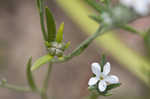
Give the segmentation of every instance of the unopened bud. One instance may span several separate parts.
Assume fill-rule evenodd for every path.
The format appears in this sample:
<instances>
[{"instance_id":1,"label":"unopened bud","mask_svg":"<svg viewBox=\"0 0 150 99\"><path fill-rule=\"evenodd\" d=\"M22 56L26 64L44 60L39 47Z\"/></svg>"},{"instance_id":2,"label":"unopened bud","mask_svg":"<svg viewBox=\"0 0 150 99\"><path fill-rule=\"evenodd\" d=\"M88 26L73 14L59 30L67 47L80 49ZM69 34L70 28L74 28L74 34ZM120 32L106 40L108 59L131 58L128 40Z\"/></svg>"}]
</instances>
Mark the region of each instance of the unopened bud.
<instances>
[{"instance_id":1,"label":"unopened bud","mask_svg":"<svg viewBox=\"0 0 150 99\"><path fill-rule=\"evenodd\" d=\"M63 51L62 51L58 49L56 49L56 56L61 57L63 55Z\"/></svg>"}]
</instances>

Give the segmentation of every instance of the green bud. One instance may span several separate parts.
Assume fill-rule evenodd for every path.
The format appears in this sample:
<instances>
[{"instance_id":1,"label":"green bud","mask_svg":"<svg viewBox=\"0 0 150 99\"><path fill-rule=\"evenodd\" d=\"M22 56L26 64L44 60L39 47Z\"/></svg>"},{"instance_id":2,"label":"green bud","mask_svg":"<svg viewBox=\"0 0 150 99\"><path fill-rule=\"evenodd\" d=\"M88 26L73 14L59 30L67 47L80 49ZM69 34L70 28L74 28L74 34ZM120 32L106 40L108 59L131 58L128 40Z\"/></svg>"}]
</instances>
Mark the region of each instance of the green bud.
<instances>
[{"instance_id":1,"label":"green bud","mask_svg":"<svg viewBox=\"0 0 150 99\"><path fill-rule=\"evenodd\" d=\"M56 48L48 48L48 50L50 54L50 55L55 56L56 50Z\"/></svg>"},{"instance_id":2,"label":"green bud","mask_svg":"<svg viewBox=\"0 0 150 99\"><path fill-rule=\"evenodd\" d=\"M51 47L51 42L50 44L47 40L45 43L46 47L49 47L47 48Z\"/></svg>"},{"instance_id":3,"label":"green bud","mask_svg":"<svg viewBox=\"0 0 150 99\"><path fill-rule=\"evenodd\" d=\"M60 57L63 56L63 51L62 51L58 49L56 49L56 56Z\"/></svg>"}]
</instances>

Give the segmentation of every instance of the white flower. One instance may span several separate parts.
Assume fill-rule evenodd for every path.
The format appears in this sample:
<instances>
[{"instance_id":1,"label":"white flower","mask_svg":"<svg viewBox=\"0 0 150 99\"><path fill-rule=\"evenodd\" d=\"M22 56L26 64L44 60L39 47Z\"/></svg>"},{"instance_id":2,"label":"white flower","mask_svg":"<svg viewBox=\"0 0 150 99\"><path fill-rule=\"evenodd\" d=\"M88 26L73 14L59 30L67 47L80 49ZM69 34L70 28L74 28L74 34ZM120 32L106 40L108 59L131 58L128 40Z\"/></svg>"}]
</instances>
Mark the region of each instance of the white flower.
<instances>
[{"instance_id":1,"label":"white flower","mask_svg":"<svg viewBox=\"0 0 150 99\"><path fill-rule=\"evenodd\" d=\"M139 14L144 16L148 14L150 10L150 0L120 0L121 3L126 6L132 8Z\"/></svg>"},{"instance_id":2,"label":"white flower","mask_svg":"<svg viewBox=\"0 0 150 99\"><path fill-rule=\"evenodd\" d=\"M100 92L104 92L106 89L108 84L114 84L119 83L119 78L117 76L113 75L108 75L111 69L110 63L108 61L104 66L103 71L102 73L101 68L99 64L97 63L92 63L91 70L92 68L92 72L96 75L95 77L91 77L88 83L89 86L92 86L98 83L98 88ZM99 84L98 82L99 80Z\"/></svg>"}]
</instances>

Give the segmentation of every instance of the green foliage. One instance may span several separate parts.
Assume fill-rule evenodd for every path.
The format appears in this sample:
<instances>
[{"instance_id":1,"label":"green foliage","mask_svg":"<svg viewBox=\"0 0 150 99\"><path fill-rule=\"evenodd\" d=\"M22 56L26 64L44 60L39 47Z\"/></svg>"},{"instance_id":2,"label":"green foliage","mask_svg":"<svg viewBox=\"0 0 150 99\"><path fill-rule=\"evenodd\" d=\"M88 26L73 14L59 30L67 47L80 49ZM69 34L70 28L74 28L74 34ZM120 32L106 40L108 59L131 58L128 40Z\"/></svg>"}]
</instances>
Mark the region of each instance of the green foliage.
<instances>
[{"instance_id":1,"label":"green foliage","mask_svg":"<svg viewBox=\"0 0 150 99\"><path fill-rule=\"evenodd\" d=\"M67 42L65 45L65 49L68 49L71 43L72 42Z\"/></svg>"},{"instance_id":2,"label":"green foliage","mask_svg":"<svg viewBox=\"0 0 150 99\"><path fill-rule=\"evenodd\" d=\"M61 43L63 41L63 37L64 25L64 21L60 26L58 30L56 38L56 42Z\"/></svg>"},{"instance_id":3,"label":"green foliage","mask_svg":"<svg viewBox=\"0 0 150 99\"><path fill-rule=\"evenodd\" d=\"M44 18L44 1L42 0L37 0L37 7L39 12L40 18L41 29L42 31L44 40L47 41L48 37L47 39L47 34L45 29Z\"/></svg>"},{"instance_id":4,"label":"green foliage","mask_svg":"<svg viewBox=\"0 0 150 99\"><path fill-rule=\"evenodd\" d=\"M134 28L128 25L123 25L122 28L123 29L130 32L135 33L137 33L137 30L136 29L132 29Z\"/></svg>"},{"instance_id":5,"label":"green foliage","mask_svg":"<svg viewBox=\"0 0 150 99\"><path fill-rule=\"evenodd\" d=\"M150 57L150 28L146 33L144 37L144 41L145 45L148 50L148 51Z\"/></svg>"},{"instance_id":6,"label":"green foliage","mask_svg":"<svg viewBox=\"0 0 150 99\"><path fill-rule=\"evenodd\" d=\"M53 56L52 56L48 54L48 55L43 56L41 57L37 60L35 62L31 68L31 71L33 71L39 68L43 65L49 62L53 59Z\"/></svg>"},{"instance_id":7,"label":"green foliage","mask_svg":"<svg viewBox=\"0 0 150 99\"><path fill-rule=\"evenodd\" d=\"M101 22L102 22L101 16L99 15L89 15L90 18L95 21L99 24Z\"/></svg>"},{"instance_id":8,"label":"green foliage","mask_svg":"<svg viewBox=\"0 0 150 99\"><path fill-rule=\"evenodd\" d=\"M34 77L33 79L31 68L32 64L31 61L32 63L32 57L31 57L28 62L27 65L26 73L27 77L28 83L31 89L34 91L37 89L36 85L34 81Z\"/></svg>"},{"instance_id":9,"label":"green foliage","mask_svg":"<svg viewBox=\"0 0 150 99\"><path fill-rule=\"evenodd\" d=\"M100 13L104 11L104 6L94 0L85 0L90 6Z\"/></svg>"},{"instance_id":10,"label":"green foliage","mask_svg":"<svg viewBox=\"0 0 150 99\"><path fill-rule=\"evenodd\" d=\"M47 48L51 47L51 42L46 41L45 44L45 45Z\"/></svg>"},{"instance_id":11,"label":"green foliage","mask_svg":"<svg viewBox=\"0 0 150 99\"><path fill-rule=\"evenodd\" d=\"M40 0L37 0L37 7L40 12Z\"/></svg>"},{"instance_id":12,"label":"green foliage","mask_svg":"<svg viewBox=\"0 0 150 99\"><path fill-rule=\"evenodd\" d=\"M110 2L110 0L101 0L101 2L102 2L108 6L109 6Z\"/></svg>"},{"instance_id":13,"label":"green foliage","mask_svg":"<svg viewBox=\"0 0 150 99\"><path fill-rule=\"evenodd\" d=\"M51 42L55 41L56 35L56 26L54 18L50 10L48 10L50 9L46 7L45 9L46 17L47 22L46 20L47 24L48 37L48 41Z\"/></svg>"},{"instance_id":14,"label":"green foliage","mask_svg":"<svg viewBox=\"0 0 150 99\"><path fill-rule=\"evenodd\" d=\"M136 29L128 25L121 25L118 27L122 28L122 29L132 33L137 34L141 36L143 36L143 33L140 32Z\"/></svg>"},{"instance_id":15,"label":"green foliage","mask_svg":"<svg viewBox=\"0 0 150 99\"><path fill-rule=\"evenodd\" d=\"M100 95L104 96L108 96L113 95L108 92L111 91L111 90L116 88L119 87L120 87L121 83L116 83L118 84L112 84L108 85L105 91L104 92L100 92L98 88L98 84L97 84L93 86L91 86L87 89L90 89L88 90L95 94L99 95L100 97Z\"/></svg>"}]
</instances>

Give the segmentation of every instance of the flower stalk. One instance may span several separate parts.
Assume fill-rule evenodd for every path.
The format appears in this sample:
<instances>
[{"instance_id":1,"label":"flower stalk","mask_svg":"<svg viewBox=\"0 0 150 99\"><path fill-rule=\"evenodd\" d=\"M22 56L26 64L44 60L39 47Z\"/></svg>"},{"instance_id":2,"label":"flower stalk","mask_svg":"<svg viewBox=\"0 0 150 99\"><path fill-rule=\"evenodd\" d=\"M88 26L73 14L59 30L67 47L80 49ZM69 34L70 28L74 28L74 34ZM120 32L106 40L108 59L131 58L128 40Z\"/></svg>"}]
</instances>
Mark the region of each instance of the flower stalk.
<instances>
[{"instance_id":1,"label":"flower stalk","mask_svg":"<svg viewBox=\"0 0 150 99\"><path fill-rule=\"evenodd\" d=\"M52 63L50 62L48 67L48 71L47 71L45 79L43 83L43 88L41 90L41 98L44 99L48 99L47 92L49 81L52 68Z\"/></svg>"}]
</instances>

